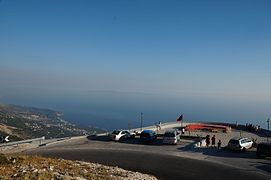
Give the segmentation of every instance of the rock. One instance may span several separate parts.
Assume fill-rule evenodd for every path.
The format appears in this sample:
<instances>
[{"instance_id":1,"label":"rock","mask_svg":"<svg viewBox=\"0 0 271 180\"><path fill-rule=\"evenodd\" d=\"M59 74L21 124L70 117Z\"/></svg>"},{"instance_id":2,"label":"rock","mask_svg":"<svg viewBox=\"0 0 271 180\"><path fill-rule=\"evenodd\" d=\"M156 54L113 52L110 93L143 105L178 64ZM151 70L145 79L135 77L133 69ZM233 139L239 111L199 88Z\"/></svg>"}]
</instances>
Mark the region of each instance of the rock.
<instances>
[{"instance_id":1,"label":"rock","mask_svg":"<svg viewBox=\"0 0 271 180\"><path fill-rule=\"evenodd\" d=\"M87 179L79 177L75 177L75 180L87 180Z\"/></svg>"},{"instance_id":2,"label":"rock","mask_svg":"<svg viewBox=\"0 0 271 180\"><path fill-rule=\"evenodd\" d=\"M54 160L47 161L43 159L40 161L36 161L36 164L32 161L24 163L18 161L10 167L11 166L5 166L1 168L6 170L8 167L12 170L13 174L12 176L9 175L10 179L24 179L27 177L31 179L35 179L39 177L43 177L44 173L48 173L49 177L55 180L86 180L86 178L92 177L98 179L106 179L135 180L139 180L143 179L150 180L155 180L157 179L153 176L136 172L128 171L120 168L116 166L114 167L106 166L99 164L86 162L76 161L57 160L53 161Z\"/></svg>"},{"instance_id":3,"label":"rock","mask_svg":"<svg viewBox=\"0 0 271 180\"><path fill-rule=\"evenodd\" d=\"M50 166L49 169L51 171L55 170L54 169L54 166Z\"/></svg>"},{"instance_id":4,"label":"rock","mask_svg":"<svg viewBox=\"0 0 271 180\"><path fill-rule=\"evenodd\" d=\"M87 174L88 172L88 170L84 169L82 170L83 174Z\"/></svg>"},{"instance_id":5,"label":"rock","mask_svg":"<svg viewBox=\"0 0 271 180\"><path fill-rule=\"evenodd\" d=\"M54 179L62 179L63 175L57 172L55 172L53 173Z\"/></svg>"}]
</instances>

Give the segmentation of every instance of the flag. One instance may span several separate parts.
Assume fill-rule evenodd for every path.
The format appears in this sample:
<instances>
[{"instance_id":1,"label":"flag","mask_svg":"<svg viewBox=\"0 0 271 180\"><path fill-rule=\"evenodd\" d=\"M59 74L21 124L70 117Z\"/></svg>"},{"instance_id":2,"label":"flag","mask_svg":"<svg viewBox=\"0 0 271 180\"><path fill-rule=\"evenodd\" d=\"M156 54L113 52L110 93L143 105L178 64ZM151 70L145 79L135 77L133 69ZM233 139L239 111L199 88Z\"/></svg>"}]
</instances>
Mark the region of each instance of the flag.
<instances>
[{"instance_id":1,"label":"flag","mask_svg":"<svg viewBox=\"0 0 271 180\"><path fill-rule=\"evenodd\" d=\"M179 122L183 120L183 114L175 121L179 121Z\"/></svg>"}]
</instances>

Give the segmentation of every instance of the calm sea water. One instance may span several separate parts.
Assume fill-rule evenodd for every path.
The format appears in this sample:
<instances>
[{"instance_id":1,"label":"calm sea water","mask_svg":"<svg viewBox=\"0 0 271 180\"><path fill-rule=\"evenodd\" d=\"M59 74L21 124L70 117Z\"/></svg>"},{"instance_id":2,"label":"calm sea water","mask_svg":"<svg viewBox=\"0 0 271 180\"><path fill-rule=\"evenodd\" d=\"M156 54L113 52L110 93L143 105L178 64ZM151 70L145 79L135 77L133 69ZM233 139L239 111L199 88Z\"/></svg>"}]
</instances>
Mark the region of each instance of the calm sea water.
<instances>
[{"instance_id":1,"label":"calm sea water","mask_svg":"<svg viewBox=\"0 0 271 180\"><path fill-rule=\"evenodd\" d=\"M27 106L31 106L56 110L64 113L64 119L80 125L100 127L110 130L118 128L131 128L140 127L140 113L143 112L143 124L144 126L156 124L160 121L164 122L175 121L180 114L184 114L184 121L188 122L205 121L209 121L235 123L236 121L239 123L251 123L259 125L266 128L267 124L266 121L270 113L270 105L263 103L259 103L243 101L227 100L212 98L202 98L198 96L192 97L180 97L168 95L156 94L132 93L110 92L87 92L89 93L79 95L75 94L69 96L65 95L52 96L45 96L39 95L28 97L30 96L24 96L12 98L3 98L0 100L4 103L17 104Z\"/></svg>"}]
</instances>

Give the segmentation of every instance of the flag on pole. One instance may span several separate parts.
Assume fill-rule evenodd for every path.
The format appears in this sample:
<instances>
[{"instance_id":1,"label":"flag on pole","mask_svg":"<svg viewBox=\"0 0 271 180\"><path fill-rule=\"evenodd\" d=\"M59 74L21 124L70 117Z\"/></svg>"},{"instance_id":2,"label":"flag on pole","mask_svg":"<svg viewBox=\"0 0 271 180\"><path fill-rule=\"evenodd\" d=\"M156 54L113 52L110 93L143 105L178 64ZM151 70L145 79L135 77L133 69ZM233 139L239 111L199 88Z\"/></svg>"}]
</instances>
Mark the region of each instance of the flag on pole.
<instances>
[{"instance_id":1,"label":"flag on pole","mask_svg":"<svg viewBox=\"0 0 271 180\"><path fill-rule=\"evenodd\" d=\"M175 121L179 122L183 121L183 114Z\"/></svg>"}]
</instances>

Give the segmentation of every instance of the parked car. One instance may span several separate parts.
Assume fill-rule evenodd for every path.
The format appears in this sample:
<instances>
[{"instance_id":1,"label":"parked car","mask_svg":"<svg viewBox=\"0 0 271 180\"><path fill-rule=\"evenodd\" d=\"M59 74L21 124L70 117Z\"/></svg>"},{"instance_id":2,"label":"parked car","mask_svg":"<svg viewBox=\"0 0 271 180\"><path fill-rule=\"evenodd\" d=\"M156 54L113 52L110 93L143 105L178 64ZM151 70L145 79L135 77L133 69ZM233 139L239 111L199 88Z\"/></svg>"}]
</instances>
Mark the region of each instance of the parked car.
<instances>
[{"instance_id":1,"label":"parked car","mask_svg":"<svg viewBox=\"0 0 271 180\"><path fill-rule=\"evenodd\" d=\"M157 135L154 131L150 130L143 130L140 135L140 142L144 142L142 143L146 142L146 143L148 142L152 142L157 139Z\"/></svg>"},{"instance_id":2,"label":"parked car","mask_svg":"<svg viewBox=\"0 0 271 180\"><path fill-rule=\"evenodd\" d=\"M228 143L228 144L227 148L231 150L236 150L236 151L240 150L244 151L252 147L253 141L247 138L232 138Z\"/></svg>"},{"instance_id":3,"label":"parked car","mask_svg":"<svg viewBox=\"0 0 271 180\"><path fill-rule=\"evenodd\" d=\"M110 139L116 141L121 141L126 139L131 138L131 135L129 131L125 130L114 130L113 132L109 134Z\"/></svg>"},{"instance_id":4,"label":"parked car","mask_svg":"<svg viewBox=\"0 0 271 180\"><path fill-rule=\"evenodd\" d=\"M163 140L163 144L174 144L176 145L179 140L179 132L178 134L177 130L173 129L169 129L171 130L167 130L164 135Z\"/></svg>"},{"instance_id":5,"label":"parked car","mask_svg":"<svg viewBox=\"0 0 271 180\"><path fill-rule=\"evenodd\" d=\"M257 149L256 155L259 157L261 157L265 158L267 156L271 157L271 143L265 142L266 143L262 143L258 144Z\"/></svg>"},{"instance_id":6,"label":"parked car","mask_svg":"<svg viewBox=\"0 0 271 180\"><path fill-rule=\"evenodd\" d=\"M130 138L136 138L134 137L138 134L137 133L136 131L129 131L130 135Z\"/></svg>"}]
</instances>

